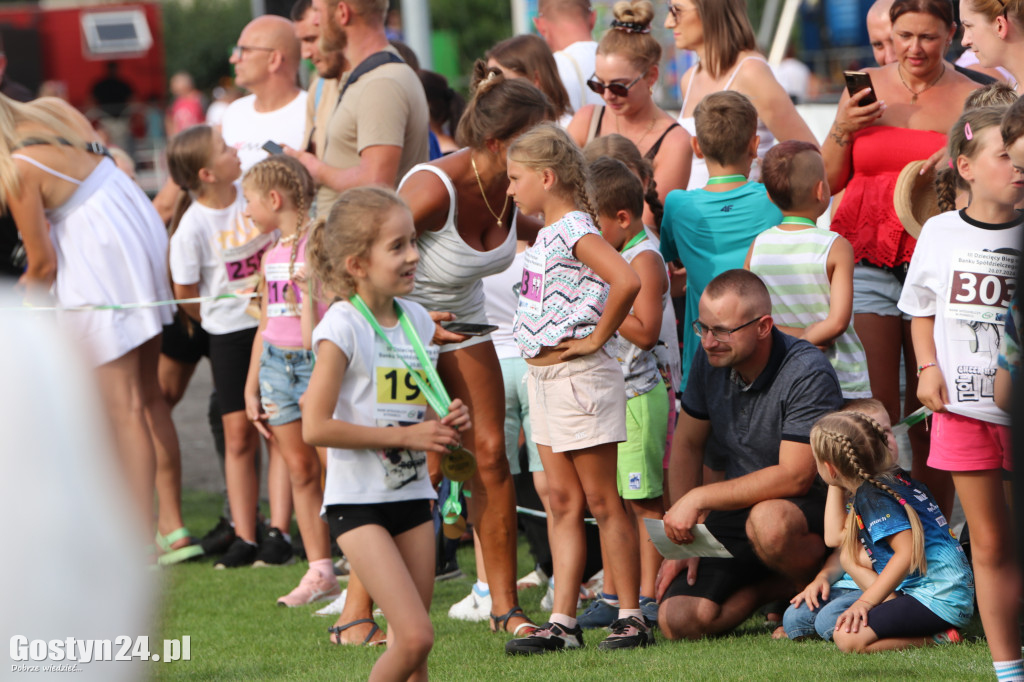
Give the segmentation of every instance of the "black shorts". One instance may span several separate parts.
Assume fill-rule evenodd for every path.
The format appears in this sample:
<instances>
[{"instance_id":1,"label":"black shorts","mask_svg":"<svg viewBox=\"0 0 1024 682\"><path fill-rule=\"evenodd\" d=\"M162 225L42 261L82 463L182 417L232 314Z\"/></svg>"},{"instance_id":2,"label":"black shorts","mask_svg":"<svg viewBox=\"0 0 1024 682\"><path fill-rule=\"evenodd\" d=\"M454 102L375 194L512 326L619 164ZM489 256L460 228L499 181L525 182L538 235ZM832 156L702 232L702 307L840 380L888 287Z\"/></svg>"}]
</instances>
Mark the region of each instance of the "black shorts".
<instances>
[{"instance_id":1,"label":"black shorts","mask_svg":"<svg viewBox=\"0 0 1024 682\"><path fill-rule=\"evenodd\" d=\"M245 410L244 389L247 378L254 339L257 331L257 327L226 334L209 334L209 354L214 384L222 416L233 412Z\"/></svg>"},{"instance_id":2,"label":"black shorts","mask_svg":"<svg viewBox=\"0 0 1024 682\"><path fill-rule=\"evenodd\" d=\"M198 323L191 322L186 329L185 322L176 318L172 323L163 326L163 330L161 342L161 353L179 362L191 364L196 364L204 356L209 356L209 336Z\"/></svg>"},{"instance_id":3,"label":"black shorts","mask_svg":"<svg viewBox=\"0 0 1024 682\"><path fill-rule=\"evenodd\" d=\"M662 600L677 596L700 597L721 604L742 588L759 583L776 575L758 557L746 534L746 524L751 508L736 510L710 512L705 522L706 527L732 554L733 558L702 558L697 569L697 579L694 585L688 585L685 571L680 573L668 587ZM809 495L797 498L784 498L798 507L803 514L811 532L822 536L825 496L817 490L813 490Z\"/></svg>"},{"instance_id":4,"label":"black shorts","mask_svg":"<svg viewBox=\"0 0 1024 682\"><path fill-rule=\"evenodd\" d=\"M328 506L325 511L331 537L336 539L347 532L366 525L377 525L383 527L391 536L395 537L424 523L433 523L430 500L421 499L406 501L370 504L345 504Z\"/></svg>"},{"instance_id":5,"label":"black shorts","mask_svg":"<svg viewBox=\"0 0 1024 682\"><path fill-rule=\"evenodd\" d=\"M925 637L949 630L954 626L941 618L913 597L904 593L897 593L897 597L871 608L867 616L867 624L881 640L898 637Z\"/></svg>"}]
</instances>

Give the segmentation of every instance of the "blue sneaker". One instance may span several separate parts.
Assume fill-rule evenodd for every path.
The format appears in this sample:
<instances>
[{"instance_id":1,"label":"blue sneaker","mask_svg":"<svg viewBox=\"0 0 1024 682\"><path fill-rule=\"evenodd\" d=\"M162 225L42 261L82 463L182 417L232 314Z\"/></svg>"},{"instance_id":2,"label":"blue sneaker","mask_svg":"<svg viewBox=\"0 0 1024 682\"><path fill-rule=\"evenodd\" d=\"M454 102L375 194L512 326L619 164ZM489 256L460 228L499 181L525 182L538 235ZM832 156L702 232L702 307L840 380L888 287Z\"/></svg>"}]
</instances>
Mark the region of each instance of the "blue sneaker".
<instances>
[{"instance_id":1,"label":"blue sneaker","mask_svg":"<svg viewBox=\"0 0 1024 682\"><path fill-rule=\"evenodd\" d=\"M658 619L658 604L655 599L648 597L640 597L640 608L643 615L652 627L657 627Z\"/></svg>"},{"instance_id":2,"label":"blue sneaker","mask_svg":"<svg viewBox=\"0 0 1024 682\"><path fill-rule=\"evenodd\" d=\"M578 619L578 624L581 629L596 629L608 627L618 618L619 607L611 604L603 599L599 598L592 601L584 613Z\"/></svg>"}]
</instances>

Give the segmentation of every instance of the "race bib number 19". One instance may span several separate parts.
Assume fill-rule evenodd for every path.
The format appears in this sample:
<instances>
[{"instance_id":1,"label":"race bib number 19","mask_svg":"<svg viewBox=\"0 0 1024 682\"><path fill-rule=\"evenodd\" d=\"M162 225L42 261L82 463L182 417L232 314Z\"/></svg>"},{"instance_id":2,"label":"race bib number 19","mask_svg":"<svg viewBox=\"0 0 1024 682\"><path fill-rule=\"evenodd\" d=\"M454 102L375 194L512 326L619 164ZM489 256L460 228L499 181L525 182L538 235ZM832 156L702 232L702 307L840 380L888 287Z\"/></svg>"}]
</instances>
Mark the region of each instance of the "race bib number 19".
<instances>
[{"instance_id":1,"label":"race bib number 19","mask_svg":"<svg viewBox=\"0 0 1024 682\"><path fill-rule=\"evenodd\" d=\"M375 417L378 423L418 423L425 418L427 404L426 397L417 381L426 382L425 375L421 370L416 370L417 378L411 373L402 360L411 365L418 364L414 350L408 347L389 349L378 343L376 347L377 357L374 365L375 403Z\"/></svg>"}]
</instances>

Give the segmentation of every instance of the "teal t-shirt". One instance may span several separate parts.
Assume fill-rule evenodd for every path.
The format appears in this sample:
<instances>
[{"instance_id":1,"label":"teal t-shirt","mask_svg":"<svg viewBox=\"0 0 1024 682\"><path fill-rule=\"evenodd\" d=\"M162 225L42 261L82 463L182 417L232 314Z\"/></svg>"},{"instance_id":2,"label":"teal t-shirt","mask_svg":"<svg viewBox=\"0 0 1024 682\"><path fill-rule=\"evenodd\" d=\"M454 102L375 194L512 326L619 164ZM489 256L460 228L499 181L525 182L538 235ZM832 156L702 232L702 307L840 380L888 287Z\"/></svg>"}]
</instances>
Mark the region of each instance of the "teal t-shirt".
<instances>
[{"instance_id":1,"label":"teal t-shirt","mask_svg":"<svg viewBox=\"0 0 1024 682\"><path fill-rule=\"evenodd\" d=\"M755 237L763 231L780 223L783 217L781 211L769 200L763 183L748 182L737 188L724 192L712 192L702 189L672 191L667 195L661 230L661 251L666 260L677 260L687 268L686 310L682 333L682 386L686 387L694 352L699 348L699 338L691 331L692 322L697 319L699 299L705 287L716 276L728 270L743 267L748 248Z\"/></svg>"}]
</instances>

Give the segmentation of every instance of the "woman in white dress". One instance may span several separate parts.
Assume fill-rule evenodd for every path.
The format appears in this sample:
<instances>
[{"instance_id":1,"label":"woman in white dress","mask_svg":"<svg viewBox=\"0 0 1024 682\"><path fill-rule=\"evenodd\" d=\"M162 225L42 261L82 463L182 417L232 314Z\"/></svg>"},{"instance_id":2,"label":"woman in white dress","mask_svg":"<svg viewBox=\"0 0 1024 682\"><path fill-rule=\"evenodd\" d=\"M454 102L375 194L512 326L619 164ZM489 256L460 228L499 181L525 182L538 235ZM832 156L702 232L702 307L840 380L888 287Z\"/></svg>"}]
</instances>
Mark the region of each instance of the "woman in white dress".
<instances>
[{"instance_id":1,"label":"woman in white dress","mask_svg":"<svg viewBox=\"0 0 1024 682\"><path fill-rule=\"evenodd\" d=\"M0 207L12 214L23 240L29 265L20 280L29 303L55 302L61 308L111 305L111 309L60 312L59 322L94 367L126 473L136 499L148 519L151 514L155 463L153 440L146 414L160 398L156 371L162 325L172 321L168 306L121 310L120 305L169 299L166 231L144 193L109 159L86 118L62 100L42 99L23 105L0 95Z\"/></svg>"}]
</instances>

